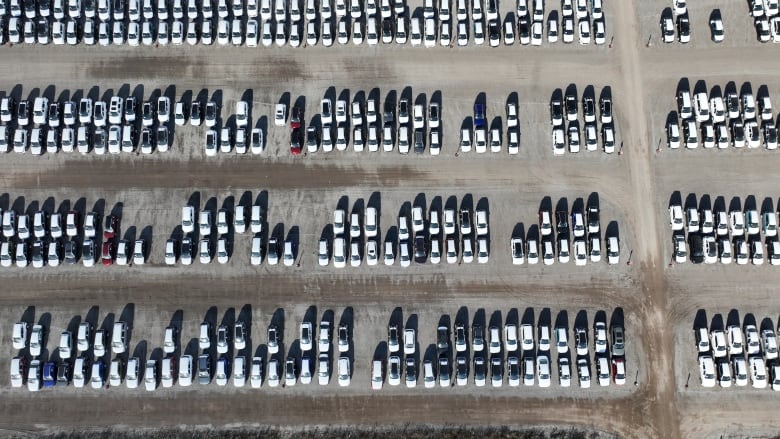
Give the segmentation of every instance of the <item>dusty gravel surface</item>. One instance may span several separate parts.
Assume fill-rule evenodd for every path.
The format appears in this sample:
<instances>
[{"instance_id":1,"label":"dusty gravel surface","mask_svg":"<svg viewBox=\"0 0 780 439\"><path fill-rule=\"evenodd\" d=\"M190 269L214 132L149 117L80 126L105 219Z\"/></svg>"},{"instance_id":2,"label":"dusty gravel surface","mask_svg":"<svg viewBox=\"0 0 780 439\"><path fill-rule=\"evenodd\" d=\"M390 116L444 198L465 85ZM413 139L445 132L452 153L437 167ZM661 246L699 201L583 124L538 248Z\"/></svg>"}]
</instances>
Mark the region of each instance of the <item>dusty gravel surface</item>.
<instances>
[{"instance_id":1,"label":"dusty gravel surface","mask_svg":"<svg viewBox=\"0 0 780 439\"><path fill-rule=\"evenodd\" d=\"M195 354L197 326L203 319L229 324L239 318L251 324L247 356L266 355L265 329L271 322L284 323L283 350L296 353L297 324L305 317L343 319L353 325L353 384L252 390L216 386L133 391L59 388L35 394L0 386L0 433L117 428L240 427L277 426L282 428L427 425L575 427L634 438L716 437L721 434L770 435L776 430L777 399L771 391L700 388L691 328L698 315L776 320L780 307L773 287L779 276L771 266L668 266L671 252L666 208L673 193L777 200L776 151L665 150L664 124L680 80L705 81L707 89L730 82L764 85L780 100L779 61L771 47L756 42L745 2L704 1L692 6L693 42L688 45L660 43L658 21L668 1L605 1L611 47L556 45L490 48L332 47L261 49L201 47L136 48L3 47L0 88L17 96L44 93L52 97L130 93L145 97L160 92L176 98L188 92L220 100L225 121L241 97L252 102L252 123L266 130L267 147L262 156L203 156L204 128L176 127L172 151L149 156L5 155L0 180L0 208L123 211L122 237L151 240L151 256L144 267L0 269L0 351L11 358L10 324L22 318L51 327L44 358L55 347L57 333L84 320L103 327L121 319L131 324L130 352L143 358L159 358L164 328L171 323L182 326L182 352ZM623 320L628 334L628 385L599 388L477 388L473 386L431 389L386 386L381 392L370 391L368 363L381 349L391 317L418 328L420 350L429 356L439 320L461 315L471 321L585 321L590 327L597 316ZM385 266L337 269L317 266L316 245L337 207L379 206L381 236L392 235L398 211L418 202L428 206L469 203L489 208L491 257L488 264ZM279 101L305 104L307 119L315 115L322 95L355 97L376 90L379 96L438 96L443 106L443 152L439 157L348 151L290 157L288 128L273 127L273 106ZM249 266L250 235L235 235L230 263L169 267L162 264L165 239L179 234L180 207L188 202L212 209L256 202L267 207L267 229L300 241L296 266ZM598 194L603 221L619 233L622 246L621 264L512 266L508 238L533 227L540 203L578 202ZM597 94L609 85L615 103L616 127L623 154L584 153L552 157L548 105L552 91L572 84L581 92L591 84ZM512 92L520 99L521 154L456 154L460 127L483 92L489 119L503 115L505 102ZM728 38L721 46L709 41L706 17L716 8L721 8ZM9 360L0 361L0 375L8 377Z\"/></svg>"}]
</instances>

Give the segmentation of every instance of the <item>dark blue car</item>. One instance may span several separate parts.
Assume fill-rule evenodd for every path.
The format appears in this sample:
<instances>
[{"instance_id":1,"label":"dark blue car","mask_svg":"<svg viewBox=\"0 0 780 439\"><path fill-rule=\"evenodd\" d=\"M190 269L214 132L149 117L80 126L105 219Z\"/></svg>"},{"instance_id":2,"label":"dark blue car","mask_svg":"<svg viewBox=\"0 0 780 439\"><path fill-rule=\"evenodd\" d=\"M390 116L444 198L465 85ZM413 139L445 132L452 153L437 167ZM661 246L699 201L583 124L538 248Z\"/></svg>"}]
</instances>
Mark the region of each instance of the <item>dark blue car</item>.
<instances>
[{"instance_id":1,"label":"dark blue car","mask_svg":"<svg viewBox=\"0 0 780 439\"><path fill-rule=\"evenodd\" d=\"M52 362L48 362L44 364L43 371L43 387L53 387L56 385L57 373L57 367L56 363Z\"/></svg>"},{"instance_id":2,"label":"dark blue car","mask_svg":"<svg viewBox=\"0 0 780 439\"><path fill-rule=\"evenodd\" d=\"M474 125L475 129L482 128L486 126L485 108L484 104L474 104Z\"/></svg>"}]
</instances>

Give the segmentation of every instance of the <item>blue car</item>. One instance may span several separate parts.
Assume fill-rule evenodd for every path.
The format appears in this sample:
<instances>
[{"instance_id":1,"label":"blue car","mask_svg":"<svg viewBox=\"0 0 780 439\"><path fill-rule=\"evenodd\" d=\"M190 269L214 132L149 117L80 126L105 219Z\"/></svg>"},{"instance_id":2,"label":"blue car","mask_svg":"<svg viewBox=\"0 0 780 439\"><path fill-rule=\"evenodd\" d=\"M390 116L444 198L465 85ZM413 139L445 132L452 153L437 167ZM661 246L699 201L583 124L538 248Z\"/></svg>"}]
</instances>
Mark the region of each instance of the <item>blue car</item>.
<instances>
[{"instance_id":1,"label":"blue car","mask_svg":"<svg viewBox=\"0 0 780 439\"><path fill-rule=\"evenodd\" d=\"M57 375L57 364L53 362L48 362L44 364L43 371L43 387L53 387L56 385Z\"/></svg>"},{"instance_id":2,"label":"blue car","mask_svg":"<svg viewBox=\"0 0 780 439\"><path fill-rule=\"evenodd\" d=\"M474 125L475 129L484 128L486 125L485 107L484 104L474 104Z\"/></svg>"}]
</instances>

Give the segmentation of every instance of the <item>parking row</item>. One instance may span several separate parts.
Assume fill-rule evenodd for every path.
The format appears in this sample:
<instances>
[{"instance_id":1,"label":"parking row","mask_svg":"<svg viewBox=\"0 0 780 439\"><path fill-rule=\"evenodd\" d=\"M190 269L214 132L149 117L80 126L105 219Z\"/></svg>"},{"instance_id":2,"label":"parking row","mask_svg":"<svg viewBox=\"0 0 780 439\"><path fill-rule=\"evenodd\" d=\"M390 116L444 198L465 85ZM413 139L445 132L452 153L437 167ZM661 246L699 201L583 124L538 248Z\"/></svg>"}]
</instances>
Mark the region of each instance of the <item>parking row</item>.
<instances>
[{"instance_id":1,"label":"parking row","mask_svg":"<svg viewBox=\"0 0 780 439\"><path fill-rule=\"evenodd\" d=\"M615 129L613 121L613 110L611 92L611 87L607 86L600 92L598 119L596 105L596 92L592 86L586 86L582 98L582 120L584 124L581 130L580 125L580 107L576 84L570 84L565 91L558 89L554 90L550 103L550 111L552 130L553 155L564 155L567 151L567 144L569 153L579 153L583 147L587 151L597 151L599 143L599 130L601 135L601 146L604 153L611 154L615 152L616 138ZM601 125L600 131L598 127L599 121Z\"/></svg>"},{"instance_id":2,"label":"parking row","mask_svg":"<svg viewBox=\"0 0 780 439\"><path fill-rule=\"evenodd\" d=\"M729 324L724 327L722 315L716 314L713 318L711 327L708 328L707 322L698 319L694 329L696 350L698 359L700 382L703 388L715 387L716 383L723 388L748 386L748 376L753 388L762 389L771 384L771 390L780 391L780 362L778 362L778 348L775 330L770 319L765 318L758 326L754 316L750 315L750 319L746 318L743 326L729 316Z\"/></svg>"},{"instance_id":3,"label":"parking row","mask_svg":"<svg viewBox=\"0 0 780 439\"><path fill-rule=\"evenodd\" d=\"M743 84L739 95L734 82L727 84L725 97L718 86L713 88L708 99L705 85L701 82L692 96L686 84L680 83L677 97L678 111L670 113L666 120L668 146L672 149L679 149L683 143L687 149L694 149L701 145L705 148L725 149L730 147L739 148L758 148L762 146L770 150L778 149L778 134L771 100L765 85L759 86L758 105L754 97L749 83Z\"/></svg>"},{"instance_id":4,"label":"parking row","mask_svg":"<svg viewBox=\"0 0 780 439\"><path fill-rule=\"evenodd\" d=\"M252 321L242 312L237 317L225 318L215 331L208 317L200 324L196 339L183 337L183 323L175 317L163 333L162 343L147 355L147 341L142 341L135 350L130 351L131 322L107 320L102 325L77 318L57 338L58 344L49 351L45 347L50 323L42 321L32 325L24 319L14 324L11 336L16 355L11 361L11 386L17 388L27 385L29 392L51 387L91 387L95 389L124 386L132 390L143 384L147 391L176 386L189 387L197 379L197 385L226 386L231 380L234 387L244 387L248 379L251 388L303 385L311 384L316 374L318 385L328 385L334 372L340 387L350 386L355 364L353 316L351 308L346 308L337 324L333 311L325 311L318 324L315 310L310 308L296 327L297 338L288 344L284 338L284 318L275 313L267 327L267 339L255 349L250 342ZM508 314L502 330L501 311L494 312L484 323L484 311L476 313L471 324L467 312L461 310L451 326L449 314L442 316L436 329L435 343L425 348L420 344L416 316L412 314L404 325L400 308L391 316L387 329L387 338L372 355L370 381L372 389L379 390L383 385L398 386L402 381L411 389L421 380L425 388L468 385L485 386L489 378L492 387L520 386L521 374L524 386L550 387L553 376L551 361L554 352L558 358L558 382L563 387L570 387L573 376L571 355L575 354L578 382L583 389L591 386L591 347L599 386L624 385L626 378L626 339L621 314L615 314L609 327L605 311L598 312L594 320L592 348L588 341L587 315L581 310L574 325L574 349L569 347L569 325L564 311L556 320L554 332L546 320L534 325L533 309L527 309L520 323L515 309ZM182 339L192 340L186 347L181 344ZM212 372L212 359L216 357L216 368ZM335 359L336 371L330 370Z\"/></svg>"}]
</instances>

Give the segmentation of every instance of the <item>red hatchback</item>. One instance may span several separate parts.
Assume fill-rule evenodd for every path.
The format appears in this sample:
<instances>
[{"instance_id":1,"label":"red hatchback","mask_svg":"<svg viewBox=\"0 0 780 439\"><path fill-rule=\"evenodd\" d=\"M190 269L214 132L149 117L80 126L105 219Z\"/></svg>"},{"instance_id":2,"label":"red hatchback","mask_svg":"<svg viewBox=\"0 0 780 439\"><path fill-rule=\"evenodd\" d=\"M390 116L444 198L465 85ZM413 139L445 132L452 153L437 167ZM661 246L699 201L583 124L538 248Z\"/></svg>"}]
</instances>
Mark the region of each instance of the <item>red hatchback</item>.
<instances>
[{"instance_id":1,"label":"red hatchback","mask_svg":"<svg viewBox=\"0 0 780 439\"><path fill-rule=\"evenodd\" d=\"M107 266L112 266L115 255L115 248L113 239L109 239L104 242L102 248L102 254L101 259L102 265Z\"/></svg>"},{"instance_id":2,"label":"red hatchback","mask_svg":"<svg viewBox=\"0 0 780 439\"><path fill-rule=\"evenodd\" d=\"M302 149L303 135L301 128L294 128L291 133L290 150L292 155L299 155Z\"/></svg>"},{"instance_id":3,"label":"red hatchback","mask_svg":"<svg viewBox=\"0 0 780 439\"><path fill-rule=\"evenodd\" d=\"M303 117L303 113L302 109L295 105L292 109L290 120L290 125L291 129L296 129L301 127Z\"/></svg>"},{"instance_id":4,"label":"red hatchback","mask_svg":"<svg viewBox=\"0 0 780 439\"><path fill-rule=\"evenodd\" d=\"M104 241L113 240L115 236L119 233L118 229L119 225L119 220L117 216L109 215L105 217L105 222L103 232L103 237Z\"/></svg>"}]
</instances>

